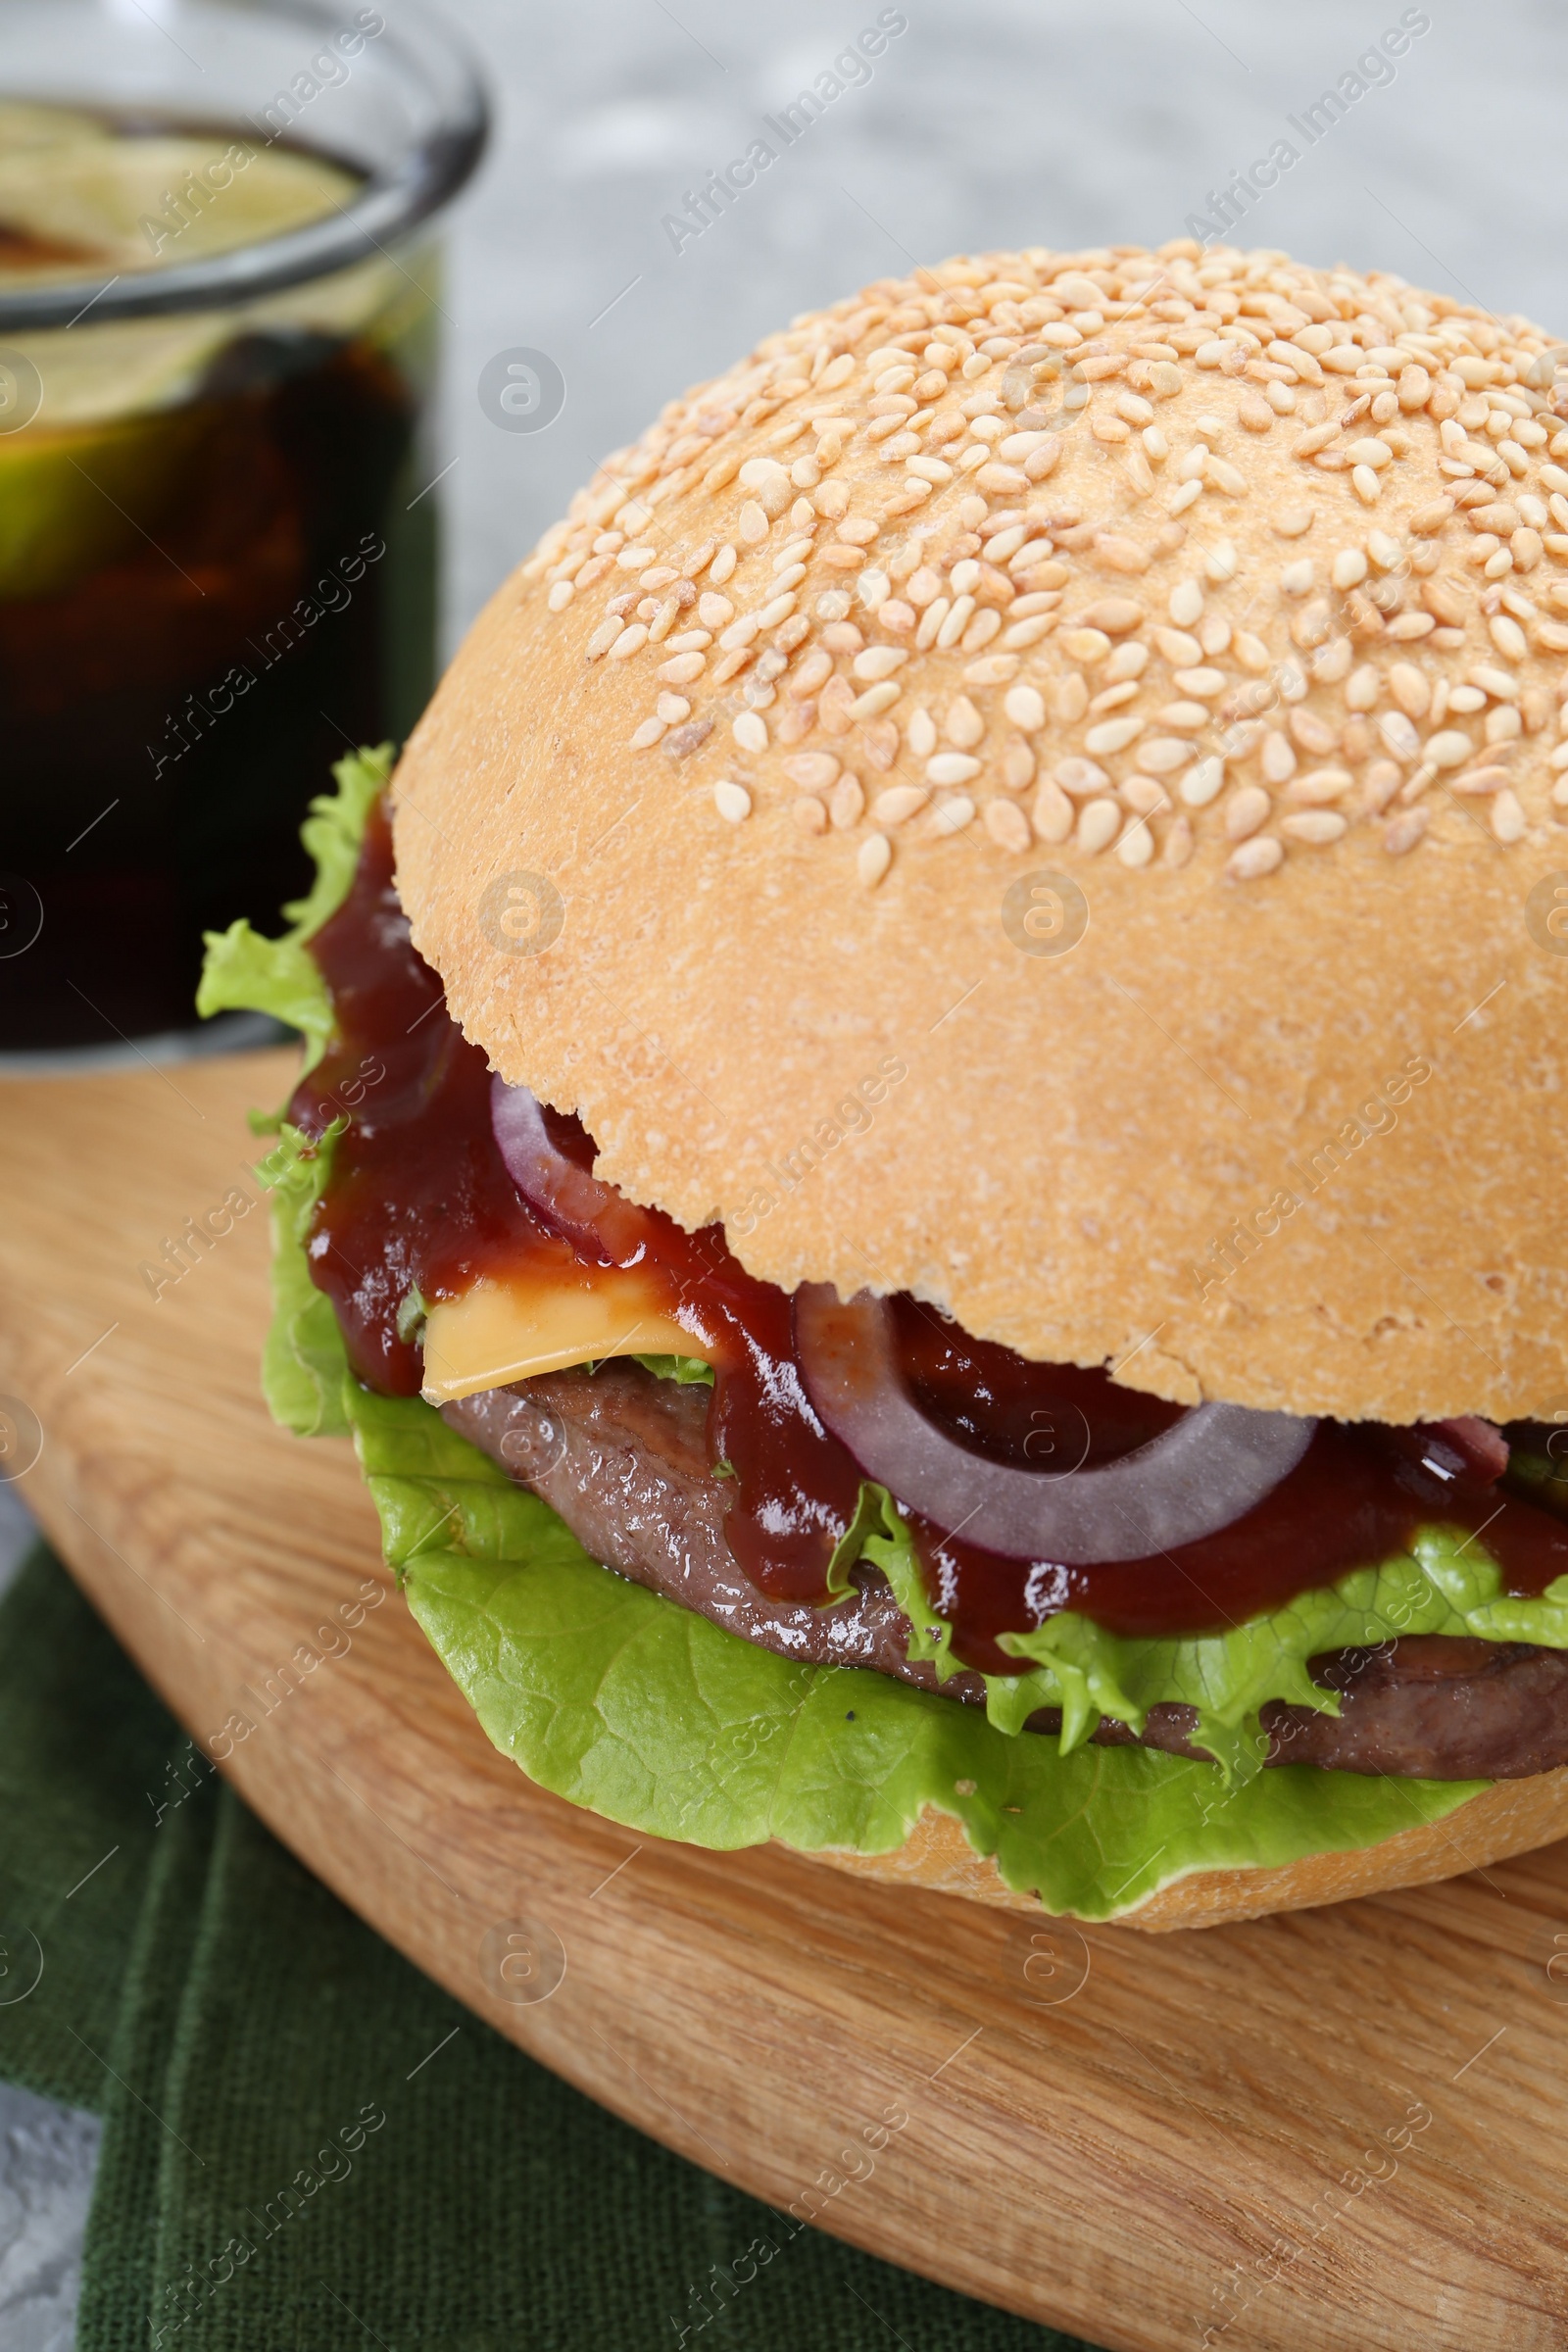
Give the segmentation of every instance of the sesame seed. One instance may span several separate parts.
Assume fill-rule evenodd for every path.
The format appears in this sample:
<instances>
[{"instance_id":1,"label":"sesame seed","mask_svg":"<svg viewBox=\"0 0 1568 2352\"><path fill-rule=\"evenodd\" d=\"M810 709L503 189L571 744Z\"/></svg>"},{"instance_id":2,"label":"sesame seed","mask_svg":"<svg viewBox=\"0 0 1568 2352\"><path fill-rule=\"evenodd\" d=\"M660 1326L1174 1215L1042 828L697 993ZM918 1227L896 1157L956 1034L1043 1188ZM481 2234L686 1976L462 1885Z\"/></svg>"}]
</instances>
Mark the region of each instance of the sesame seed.
<instances>
[{"instance_id":1,"label":"sesame seed","mask_svg":"<svg viewBox=\"0 0 1568 2352\"><path fill-rule=\"evenodd\" d=\"M845 830L852 828L859 819L865 808L865 792L858 777L845 771L834 785L828 797L828 806L831 822L836 829Z\"/></svg>"},{"instance_id":2,"label":"sesame seed","mask_svg":"<svg viewBox=\"0 0 1568 2352\"><path fill-rule=\"evenodd\" d=\"M1238 881L1260 879L1277 869L1284 860L1284 848L1280 841L1270 836L1259 836L1246 841L1231 854L1225 868L1228 877Z\"/></svg>"},{"instance_id":3,"label":"sesame seed","mask_svg":"<svg viewBox=\"0 0 1568 2352\"><path fill-rule=\"evenodd\" d=\"M1008 790L1021 791L1034 780L1037 763L1033 747L1024 736L1013 736L1004 745L1003 760L1003 781Z\"/></svg>"},{"instance_id":4,"label":"sesame seed","mask_svg":"<svg viewBox=\"0 0 1568 2352\"><path fill-rule=\"evenodd\" d=\"M1260 749L1260 762L1265 779L1270 783L1277 785L1284 782L1296 773L1298 762L1296 751L1286 734L1279 730L1269 730L1262 738Z\"/></svg>"},{"instance_id":5,"label":"sesame seed","mask_svg":"<svg viewBox=\"0 0 1568 2352\"><path fill-rule=\"evenodd\" d=\"M706 663L706 655L700 651L688 651L676 655L659 666L658 676L675 684L692 683L703 674Z\"/></svg>"},{"instance_id":6,"label":"sesame seed","mask_svg":"<svg viewBox=\"0 0 1568 2352\"><path fill-rule=\"evenodd\" d=\"M828 828L828 812L822 801L812 795L803 795L792 804L790 810L791 818L797 828L808 835L820 834Z\"/></svg>"},{"instance_id":7,"label":"sesame seed","mask_svg":"<svg viewBox=\"0 0 1568 2352\"><path fill-rule=\"evenodd\" d=\"M783 773L790 782L807 791L823 791L829 788L837 778L841 764L837 755L825 752L808 752L788 756L782 762Z\"/></svg>"},{"instance_id":8,"label":"sesame seed","mask_svg":"<svg viewBox=\"0 0 1568 2352\"><path fill-rule=\"evenodd\" d=\"M957 643L963 635L976 609L976 601L973 596L959 594L943 618L933 641L939 649L945 650ZM939 609L934 605L929 612L933 613Z\"/></svg>"},{"instance_id":9,"label":"sesame seed","mask_svg":"<svg viewBox=\"0 0 1568 2352\"><path fill-rule=\"evenodd\" d=\"M940 838L954 835L963 830L974 818L976 807L972 799L964 795L958 794L939 804L932 809L927 829L932 836Z\"/></svg>"},{"instance_id":10,"label":"sesame seed","mask_svg":"<svg viewBox=\"0 0 1568 2352\"><path fill-rule=\"evenodd\" d=\"M1285 797L1289 803L1303 807L1318 807L1337 801L1352 786L1352 776L1347 768L1330 766L1310 771L1290 781L1286 789Z\"/></svg>"},{"instance_id":11,"label":"sesame seed","mask_svg":"<svg viewBox=\"0 0 1568 2352\"><path fill-rule=\"evenodd\" d=\"M1133 717L1118 717L1090 728L1085 738L1086 751L1095 758L1121 751L1135 741L1145 731L1146 721ZM1206 721L1206 713L1200 709L1198 712L1198 724Z\"/></svg>"},{"instance_id":12,"label":"sesame seed","mask_svg":"<svg viewBox=\"0 0 1568 2352\"><path fill-rule=\"evenodd\" d=\"M1090 854L1098 854L1107 847L1121 829L1122 813L1114 800L1103 798L1088 801L1079 811L1076 832L1077 845Z\"/></svg>"},{"instance_id":13,"label":"sesame seed","mask_svg":"<svg viewBox=\"0 0 1568 2352\"><path fill-rule=\"evenodd\" d=\"M670 759L683 760L699 750L712 731L714 721L707 716L693 719L675 727L664 739L663 750Z\"/></svg>"},{"instance_id":14,"label":"sesame seed","mask_svg":"<svg viewBox=\"0 0 1568 2352\"><path fill-rule=\"evenodd\" d=\"M1180 869L1190 861L1195 848L1194 829L1190 818L1184 814L1178 814L1166 833L1162 851L1162 861L1169 869Z\"/></svg>"},{"instance_id":15,"label":"sesame seed","mask_svg":"<svg viewBox=\"0 0 1568 2352\"><path fill-rule=\"evenodd\" d=\"M629 748L636 750L650 748L661 741L666 730L665 722L657 715L642 721L629 739Z\"/></svg>"},{"instance_id":16,"label":"sesame seed","mask_svg":"<svg viewBox=\"0 0 1568 2352\"><path fill-rule=\"evenodd\" d=\"M1056 783L1066 792L1075 797L1103 792L1109 787L1110 778L1106 770L1095 760L1076 756L1068 756L1058 762L1054 771Z\"/></svg>"},{"instance_id":17,"label":"sesame seed","mask_svg":"<svg viewBox=\"0 0 1568 2352\"><path fill-rule=\"evenodd\" d=\"M934 645L951 612L951 600L945 596L938 596L925 610L915 635L916 646L923 651Z\"/></svg>"},{"instance_id":18,"label":"sesame seed","mask_svg":"<svg viewBox=\"0 0 1568 2352\"><path fill-rule=\"evenodd\" d=\"M1492 802L1491 812L1492 829L1495 838L1507 846L1522 839L1528 828L1528 820L1522 805L1512 789L1504 788L1495 795Z\"/></svg>"},{"instance_id":19,"label":"sesame seed","mask_svg":"<svg viewBox=\"0 0 1568 2352\"><path fill-rule=\"evenodd\" d=\"M1032 846L1033 835L1027 814L1014 803L993 798L985 807L983 818L987 831L1001 849L1015 856L1026 851Z\"/></svg>"},{"instance_id":20,"label":"sesame seed","mask_svg":"<svg viewBox=\"0 0 1568 2352\"><path fill-rule=\"evenodd\" d=\"M1203 610L1204 598L1201 586L1196 580L1184 579L1176 584L1168 597L1167 608L1171 620L1178 626L1186 628L1197 622Z\"/></svg>"},{"instance_id":21,"label":"sesame seed","mask_svg":"<svg viewBox=\"0 0 1568 2352\"><path fill-rule=\"evenodd\" d=\"M760 713L754 710L746 710L736 715L732 723L732 734L737 746L750 753L759 754L766 750L768 738L766 723Z\"/></svg>"},{"instance_id":22,"label":"sesame seed","mask_svg":"<svg viewBox=\"0 0 1568 2352\"><path fill-rule=\"evenodd\" d=\"M1383 847L1390 856L1401 856L1413 850L1423 837L1430 822L1430 810L1418 807L1395 818L1386 825L1383 836Z\"/></svg>"},{"instance_id":23,"label":"sesame seed","mask_svg":"<svg viewBox=\"0 0 1568 2352\"><path fill-rule=\"evenodd\" d=\"M1202 651L1200 641L1189 633L1172 627L1157 627L1153 633L1156 647L1165 660L1174 666L1194 666L1200 662Z\"/></svg>"},{"instance_id":24,"label":"sesame seed","mask_svg":"<svg viewBox=\"0 0 1568 2352\"><path fill-rule=\"evenodd\" d=\"M1072 802L1054 779L1047 778L1041 781L1033 805L1033 822L1035 831L1043 843L1058 844L1066 841L1072 831L1074 816Z\"/></svg>"},{"instance_id":25,"label":"sesame seed","mask_svg":"<svg viewBox=\"0 0 1568 2352\"><path fill-rule=\"evenodd\" d=\"M1410 719L1400 711L1386 713L1378 722L1378 731L1387 748L1395 759L1404 761L1414 760L1420 753L1420 740Z\"/></svg>"},{"instance_id":26,"label":"sesame seed","mask_svg":"<svg viewBox=\"0 0 1568 2352\"><path fill-rule=\"evenodd\" d=\"M893 857L892 845L884 834L874 832L862 842L857 854L857 870L859 881L866 888L875 888L888 872Z\"/></svg>"},{"instance_id":27,"label":"sesame seed","mask_svg":"<svg viewBox=\"0 0 1568 2352\"><path fill-rule=\"evenodd\" d=\"M1242 786L1232 796L1223 814L1226 836L1234 842L1245 840L1259 829L1267 820L1271 812L1271 803L1268 793L1258 786Z\"/></svg>"},{"instance_id":28,"label":"sesame seed","mask_svg":"<svg viewBox=\"0 0 1568 2352\"><path fill-rule=\"evenodd\" d=\"M931 796L926 787L908 784L900 784L885 789L878 794L871 804L871 813L877 824L900 825L928 805Z\"/></svg>"},{"instance_id":29,"label":"sesame seed","mask_svg":"<svg viewBox=\"0 0 1568 2352\"><path fill-rule=\"evenodd\" d=\"M1431 702L1431 685L1424 672L1409 662L1395 662L1388 672L1389 688L1400 710L1413 720L1426 716Z\"/></svg>"},{"instance_id":30,"label":"sesame seed","mask_svg":"<svg viewBox=\"0 0 1568 2352\"><path fill-rule=\"evenodd\" d=\"M1126 597L1101 598L1087 608L1081 616L1083 622L1112 637L1124 635L1138 628L1146 617L1143 606L1134 599Z\"/></svg>"},{"instance_id":31,"label":"sesame seed","mask_svg":"<svg viewBox=\"0 0 1568 2352\"><path fill-rule=\"evenodd\" d=\"M956 752L938 754L926 760L925 774L929 783L938 786L953 786L965 783L981 773L982 762L968 754Z\"/></svg>"},{"instance_id":32,"label":"sesame seed","mask_svg":"<svg viewBox=\"0 0 1568 2352\"><path fill-rule=\"evenodd\" d=\"M1317 847L1326 846L1342 838L1348 829L1348 820L1342 813L1326 808L1316 808L1284 816L1281 822L1280 832L1290 840Z\"/></svg>"},{"instance_id":33,"label":"sesame seed","mask_svg":"<svg viewBox=\"0 0 1568 2352\"><path fill-rule=\"evenodd\" d=\"M712 797L719 817L732 824L739 824L750 815L752 808L752 795L745 786L731 780L722 780L714 783Z\"/></svg>"},{"instance_id":34,"label":"sesame seed","mask_svg":"<svg viewBox=\"0 0 1568 2352\"><path fill-rule=\"evenodd\" d=\"M1178 789L1184 803L1190 808L1204 808L1217 797L1224 781L1224 765L1218 758L1210 756L1194 763L1182 778Z\"/></svg>"},{"instance_id":35,"label":"sesame seed","mask_svg":"<svg viewBox=\"0 0 1568 2352\"><path fill-rule=\"evenodd\" d=\"M1038 689L1032 686L1015 686L1004 697L1004 707L1005 714L1014 725L1031 732L1044 726L1046 719L1046 709L1044 700Z\"/></svg>"},{"instance_id":36,"label":"sesame seed","mask_svg":"<svg viewBox=\"0 0 1568 2352\"><path fill-rule=\"evenodd\" d=\"M948 706L943 722L943 731L948 741L961 750L969 750L982 741L985 733L985 722L972 701L966 696L958 696Z\"/></svg>"}]
</instances>

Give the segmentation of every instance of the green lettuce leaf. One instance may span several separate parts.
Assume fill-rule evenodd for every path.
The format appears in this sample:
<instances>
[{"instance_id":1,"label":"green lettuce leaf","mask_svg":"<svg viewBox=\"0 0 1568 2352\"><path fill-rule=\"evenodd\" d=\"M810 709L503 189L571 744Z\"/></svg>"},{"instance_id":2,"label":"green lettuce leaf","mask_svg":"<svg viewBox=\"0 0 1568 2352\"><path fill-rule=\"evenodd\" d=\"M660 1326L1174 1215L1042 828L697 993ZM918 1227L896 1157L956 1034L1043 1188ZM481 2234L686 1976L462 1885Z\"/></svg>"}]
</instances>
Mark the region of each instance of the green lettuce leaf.
<instances>
[{"instance_id":1,"label":"green lettuce leaf","mask_svg":"<svg viewBox=\"0 0 1568 2352\"><path fill-rule=\"evenodd\" d=\"M338 792L314 799L301 835L317 863L316 879L307 897L282 909L292 927L277 940L265 939L241 918L222 933L205 934L206 956L195 1006L203 1018L227 1009L264 1012L301 1031L307 1044L301 1076L320 1060L333 1027L332 1007L326 986L305 944L342 904L350 888L368 816L390 775L394 748L390 743L341 759L332 769Z\"/></svg>"},{"instance_id":2,"label":"green lettuce leaf","mask_svg":"<svg viewBox=\"0 0 1568 2352\"><path fill-rule=\"evenodd\" d=\"M801 1850L894 1851L929 1805L958 1818L977 1855L992 1855L1005 1885L1038 1893L1049 1911L1108 1920L1192 1870L1280 1864L1313 1852L1354 1849L1450 1811L1485 1784L1386 1781L1290 1766L1227 1785L1212 1767L1135 1748L1081 1748L1064 1757L1051 1739L1004 1734L980 1711L863 1669L797 1666L598 1566L555 1514L417 1400L380 1397L347 1383L347 1409L386 1544L414 1613L495 1744L540 1786L638 1832L730 1850L775 1838Z\"/></svg>"},{"instance_id":3,"label":"green lettuce leaf","mask_svg":"<svg viewBox=\"0 0 1568 2352\"><path fill-rule=\"evenodd\" d=\"M1511 1480L1529 1488L1532 1501L1557 1516L1568 1518L1568 1460L1559 1452L1548 1451L1547 1446L1559 1444L1555 1431L1550 1438L1539 1437L1533 1442L1513 1445L1510 1451L1509 1470Z\"/></svg>"},{"instance_id":4,"label":"green lettuce leaf","mask_svg":"<svg viewBox=\"0 0 1568 2352\"><path fill-rule=\"evenodd\" d=\"M1301 1640L1245 1628L1253 1648L1211 1661L1200 1643L1107 1646L1096 1628L1032 1660L1027 1683L1071 1713L1077 1743L1024 1734L1002 1720L1017 1690L1007 1677L985 1711L858 1668L798 1666L597 1565L545 1503L513 1481L421 1400L377 1396L353 1380L331 1305L311 1282L305 1248L311 1215L328 1173L335 1132L313 1148L286 1125L262 1170L273 1190L274 1316L264 1358L267 1397L278 1419L301 1435L351 1431L382 1523L383 1543L416 1616L494 1742L539 1785L639 1832L728 1849L775 1838L804 1851L889 1852L901 1845L927 1806L952 1814L1011 1888L1036 1891L1049 1911L1109 1920L1192 1871L1280 1865L1313 1852L1351 1850L1450 1812L1486 1784L1385 1780L1293 1766L1245 1775L1138 1748L1085 1745L1091 1708L1129 1715L1180 1674L1218 1721L1270 1682L1267 1652L1294 1659ZM331 1008L303 943L346 895L359 837L387 762L379 754L338 764L339 793L312 815L319 877L283 942L263 942L243 926L211 938L202 1007L276 1010L305 1032L309 1067L330 1035ZM841 1591L860 1555L887 1572L911 1615L911 1650L951 1670L950 1636L925 1601L906 1530L882 1490L869 1488L833 1567ZM1543 1605L1479 1599L1446 1563L1453 1611L1491 1609L1494 1639L1543 1639L1518 1614ZM1347 1609L1384 1604L1376 1570L1361 1601L1306 1596ZM701 1377L676 1357L665 1376Z\"/></svg>"},{"instance_id":5,"label":"green lettuce leaf","mask_svg":"<svg viewBox=\"0 0 1568 2352\"><path fill-rule=\"evenodd\" d=\"M711 1365L702 1358L670 1354L638 1354L632 1359L657 1377L673 1380L679 1385L713 1385L713 1373Z\"/></svg>"},{"instance_id":6,"label":"green lettuce leaf","mask_svg":"<svg viewBox=\"0 0 1568 2352\"><path fill-rule=\"evenodd\" d=\"M1217 1634L1176 1638L1122 1638L1068 1610L1054 1616L1033 1632L1002 1636L1001 1647L1032 1664L1021 1676L985 1676L987 1717L1003 1733L1017 1734L1037 1708L1061 1708L1061 1749L1068 1753L1089 1740L1103 1715L1143 1730L1151 1705L1167 1701L1191 1704L1199 1713L1192 1740L1212 1754L1226 1779L1259 1772L1267 1743L1259 1729L1259 1709L1275 1698L1338 1716L1341 1700L1311 1680L1307 1662L1315 1656L1391 1642L1405 1634L1466 1636L1568 1649L1568 1577L1559 1578L1538 1598L1508 1596L1496 1561L1464 1530L1430 1525L1417 1532L1410 1551L1343 1576L1334 1586L1301 1593L1283 1607ZM952 1631L930 1602L908 1528L885 1488L868 1484L833 1565L843 1573L861 1554L885 1574L911 1627L907 1655L931 1662L942 1681L961 1667L951 1651Z\"/></svg>"},{"instance_id":7,"label":"green lettuce leaf","mask_svg":"<svg viewBox=\"0 0 1568 2352\"><path fill-rule=\"evenodd\" d=\"M314 1146L292 1126L283 1123L278 1144L259 1164L259 1174L271 1191L272 1255L271 1265L272 1320L263 1349L263 1391L274 1419L300 1437L347 1434L350 1426L344 1401L345 1386L353 1388L345 1346L331 1301L311 1280L306 1250L311 1216L328 1179L335 1145L347 1122L339 1118Z\"/></svg>"}]
</instances>

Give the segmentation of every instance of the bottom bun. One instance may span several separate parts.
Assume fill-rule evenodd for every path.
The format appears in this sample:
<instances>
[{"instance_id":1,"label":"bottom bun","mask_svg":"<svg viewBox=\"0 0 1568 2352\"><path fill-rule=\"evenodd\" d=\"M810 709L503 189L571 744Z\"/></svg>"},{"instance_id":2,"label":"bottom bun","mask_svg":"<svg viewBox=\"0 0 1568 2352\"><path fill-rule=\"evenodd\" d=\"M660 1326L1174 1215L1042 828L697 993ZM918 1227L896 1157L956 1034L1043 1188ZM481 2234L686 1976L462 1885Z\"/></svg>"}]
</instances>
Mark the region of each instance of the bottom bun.
<instances>
[{"instance_id":1,"label":"bottom bun","mask_svg":"<svg viewBox=\"0 0 1568 2352\"><path fill-rule=\"evenodd\" d=\"M1529 1778L1494 1783L1440 1821L1419 1825L1365 1848L1310 1855L1283 1867L1199 1871L1180 1877L1108 1924L1153 1932L1211 1927L1294 1909L1323 1905L1453 1877L1568 1837L1568 1772L1567 1768ZM973 1852L956 1816L926 1808L903 1847L877 1856L826 1848L810 1856L844 1871L1016 1909L1040 1912L1038 1899L1005 1886L990 1860Z\"/></svg>"}]
</instances>

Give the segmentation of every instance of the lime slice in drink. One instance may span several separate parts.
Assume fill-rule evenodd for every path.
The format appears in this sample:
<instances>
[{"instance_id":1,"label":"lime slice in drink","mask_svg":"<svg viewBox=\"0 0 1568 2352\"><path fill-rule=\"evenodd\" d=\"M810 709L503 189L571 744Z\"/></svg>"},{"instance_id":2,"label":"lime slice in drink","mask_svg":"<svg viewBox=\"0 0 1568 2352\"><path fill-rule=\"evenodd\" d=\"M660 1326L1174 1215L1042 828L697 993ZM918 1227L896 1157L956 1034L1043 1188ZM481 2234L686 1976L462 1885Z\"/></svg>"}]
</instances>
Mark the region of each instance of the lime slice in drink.
<instances>
[{"instance_id":1,"label":"lime slice in drink","mask_svg":"<svg viewBox=\"0 0 1568 2352\"><path fill-rule=\"evenodd\" d=\"M89 114L47 104L0 98L0 153L7 156L82 139L108 139L112 134L108 123Z\"/></svg>"},{"instance_id":2,"label":"lime slice in drink","mask_svg":"<svg viewBox=\"0 0 1568 2352\"><path fill-rule=\"evenodd\" d=\"M15 338L13 352L41 392L34 413L9 431L0 417L0 601L63 593L95 567L132 552L157 530L213 417L199 394L212 364L242 335L290 330L290 295L236 311L81 323ZM111 123L66 109L8 101L0 104L0 286L89 279L180 266L276 236L343 209L358 184L352 172L313 156L219 130L143 137L121 134ZM300 292L328 296L336 278ZM363 268L338 275L359 285Z\"/></svg>"},{"instance_id":3,"label":"lime slice in drink","mask_svg":"<svg viewBox=\"0 0 1568 2352\"><path fill-rule=\"evenodd\" d=\"M317 157L225 134L138 137L105 136L97 129L11 148L0 122L0 284L24 272L34 283L42 269L59 278L180 266L286 233L343 209L359 183L351 172ZM30 246L41 258L34 263L7 259Z\"/></svg>"}]
</instances>

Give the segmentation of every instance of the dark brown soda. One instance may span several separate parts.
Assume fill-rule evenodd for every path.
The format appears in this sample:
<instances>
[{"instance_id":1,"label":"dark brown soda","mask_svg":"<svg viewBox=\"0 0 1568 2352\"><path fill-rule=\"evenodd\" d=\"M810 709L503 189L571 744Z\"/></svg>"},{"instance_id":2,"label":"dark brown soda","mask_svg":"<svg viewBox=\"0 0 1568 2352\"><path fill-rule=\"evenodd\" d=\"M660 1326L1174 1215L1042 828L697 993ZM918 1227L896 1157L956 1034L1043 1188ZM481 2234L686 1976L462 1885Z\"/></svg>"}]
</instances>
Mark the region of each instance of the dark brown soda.
<instances>
[{"instance_id":1,"label":"dark brown soda","mask_svg":"<svg viewBox=\"0 0 1568 2352\"><path fill-rule=\"evenodd\" d=\"M298 829L308 802L344 749L406 733L433 682L434 501L418 500L418 434L431 309L409 277L411 322L399 339L246 324L209 362L193 400L120 423L48 428L48 402L16 441L40 433L90 478L101 468L108 436L143 434L156 483L112 557L54 592L0 598L0 709L5 754L0 789L0 1052L97 1045L193 1025L202 933L245 914L264 927L310 880ZM24 953L5 952L34 926L41 900L42 929Z\"/></svg>"}]
</instances>

